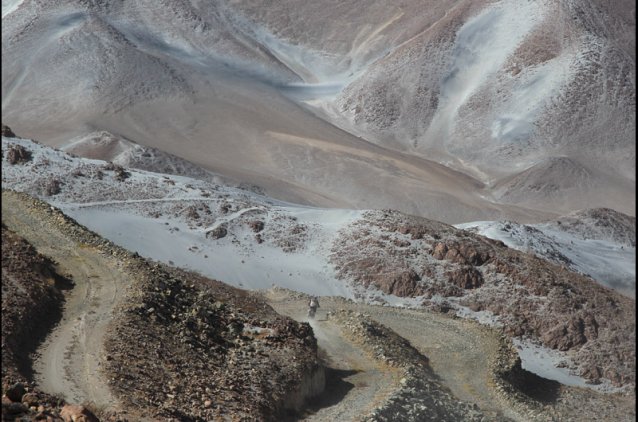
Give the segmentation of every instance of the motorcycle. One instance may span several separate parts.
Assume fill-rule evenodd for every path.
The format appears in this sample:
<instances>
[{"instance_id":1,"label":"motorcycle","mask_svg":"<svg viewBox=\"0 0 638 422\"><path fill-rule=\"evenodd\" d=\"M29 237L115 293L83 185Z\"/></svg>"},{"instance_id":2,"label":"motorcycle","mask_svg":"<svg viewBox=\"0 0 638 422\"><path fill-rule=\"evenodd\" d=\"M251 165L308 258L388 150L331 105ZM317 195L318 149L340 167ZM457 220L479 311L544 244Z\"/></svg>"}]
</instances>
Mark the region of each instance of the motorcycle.
<instances>
[{"instance_id":1,"label":"motorcycle","mask_svg":"<svg viewBox=\"0 0 638 422\"><path fill-rule=\"evenodd\" d=\"M308 317L310 318L314 318L316 313L316 308L314 307L310 307L308 310Z\"/></svg>"}]
</instances>

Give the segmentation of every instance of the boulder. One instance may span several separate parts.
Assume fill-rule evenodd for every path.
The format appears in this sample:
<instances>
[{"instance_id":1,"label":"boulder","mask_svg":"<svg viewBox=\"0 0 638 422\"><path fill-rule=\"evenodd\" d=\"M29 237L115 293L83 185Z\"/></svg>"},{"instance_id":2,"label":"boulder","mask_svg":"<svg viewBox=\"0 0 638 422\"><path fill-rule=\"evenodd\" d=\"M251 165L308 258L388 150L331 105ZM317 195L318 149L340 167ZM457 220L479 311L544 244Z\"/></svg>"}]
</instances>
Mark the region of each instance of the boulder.
<instances>
[{"instance_id":1,"label":"boulder","mask_svg":"<svg viewBox=\"0 0 638 422\"><path fill-rule=\"evenodd\" d=\"M209 237L213 239L219 239L225 237L227 234L227 230L224 226L220 226L216 228L208 232L207 231L206 237Z\"/></svg>"},{"instance_id":2,"label":"boulder","mask_svg":"<svg viewBox=\"0 0 638 422\"><path fill-rule=\"evenodd\" d=\"M30 161L32 157L30 151L24 147L20 145L12 145L8 148L7 157L7 161L12 165L25 163Z\"/></svg>"},{"instance_id":3,"label":"boulder","mask_svg":"<svg viewBox=\"0 0 638 422\"><path fill-rule=\"evenodd\" d=\"M16 402L21 402L22 400L23 395L25 395L27 391L26 390L25 385L19 382L14 384L6 390L5 394L11 401Z\"/></svg>"},{"instance_id":4,"label":"boulder","mask_svg":"<svg viewBox=\"0 0 638 422\"><path fill-rule=\"evenodd\" d=\"M418 283L421 279L417 273L412 269L407 268L402 270L398 270L394 272L373 276L371 282L377 287L385 293L395 295L401 297L413 297L423 294L423 287Z\"/></svg>"},{"instance_id":5,"label":"boulder","mask_svg":"<svg viewBox=\"0 0 638 422\"><path fill-rule=\"evenodd\" d=\"M14 132L7 126L3 124L1 126L1 135L4 137L10 137L15 138L16 136Z\"/></svg>"},{"instance_id":6,"label":"boulder","mask_svg":"<svg viewBox=\"0 0 638 422\"><path fill-rule=\"evenodd\" d=\"M445 243L439 242L437 243L436 243L432 252L432 256L436 259L440 260L444 259L448 251L447 245Z\"/></svg>"},{"instance_id":7,"label":"boulder","mask_svg":"<svg viewBox=\"0 0 638 422\"><path fill-rule=\"evenodd\" d=\"M263 230L264 228L264 222L260 220L255 220L248 223L253 232L257 233Z\"/></svg>"},{"instance_id":8,"label":"boulder","mask_svg":"<svg viewBox=\"0 0 638 422\"><path fill-rule=\"evenodd\" d=\"M64 422L99 422L99 420L93 413L83 406L77 405L72 405L68 404L63 406L59 415L63 418Z\"/></svg>"},{"instance_id":9,"label":"boulder","mask_svg":"<svg viewBox=\"0 0 638 422\"><path fill-rule=\"evenodd\" d=\"M477 288L483 285L484 281L482 274L472 266L467 265L456 270L447 272L446 274L450 283L464 289L472 289Z\"/></svg>"},{"instance_id":10,"label":"boulder","mask_svg":"<svg viewBox=\"0 0 638 422\"><path fill-rule=\"evenodd\" d=\"M34 393L27 393L22 396L22 403L26 405L27 407L38 406L39 402L39 397Z\"/></svg>"}]
</instances>

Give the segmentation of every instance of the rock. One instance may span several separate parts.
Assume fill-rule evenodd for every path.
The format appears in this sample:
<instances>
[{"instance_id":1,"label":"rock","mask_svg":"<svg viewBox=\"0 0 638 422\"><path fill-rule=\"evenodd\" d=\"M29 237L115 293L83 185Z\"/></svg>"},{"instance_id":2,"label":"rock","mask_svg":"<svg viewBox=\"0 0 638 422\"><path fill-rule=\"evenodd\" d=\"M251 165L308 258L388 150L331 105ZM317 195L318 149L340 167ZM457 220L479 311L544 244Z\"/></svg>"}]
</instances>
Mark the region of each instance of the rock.
<instances>
[{"instance_id":1,"label":"rock","mask_svg":"<svg viewBox=\"0 0 638 422\"><path fill-rule=\"evenodd\" d=\"M193 206L191 206L187 208L186 212L186 216L191 219L195 219L196 220L200 218L200 216L195 207Z\"/></svg>"},{"instance_id":2,"label":"rock","mask_svg":"<svg viewBox=\"0 0 638 422\"><path fill-rule=\"evenodd\" d=\"M63 418L64 422L99 422L99 419L90 411L83 406L75 405L70 405L68 404L63 406L59 415Z\"/></svg>"},{"instance_id":3,"label":"rock","mask_svg":"<svg viewBox=\"0 0 638 422\"><path fill-rule=\"evenodd\" d=\"M26 389L23 383L17 383L8 388L5 394L11 401L16 402L20 402L22 401L22 397L26 394Z\"/></svg>"},{"instance_id":4,"label":"rock","mask_svg":"<svg viewBox=\"0 0 638 422\"><path fill-rule=\"evenodd\" d=\"M15 138L17 137L13 131L6 125L2 124L1 131L1 136L6 137L10 137Z\"/></svg>"},{"instance_id":5,"label":"rock","mask_svg":"<svg viewBox=\"0 0 638 422\"><path fill-rule=\"evenodd\" d=\"M443 244L445 243L438 242L435 246L432 252L432 256L437 259L440 260L444 259L448 250L447 245Z\"/></svg>"},{"instance_id":6,"label":"rock","mask_svg":"<svg viewBox=\"0 0 638 422\"><path fill-rule=\"evenodd\" d=\"M254 220L249 223L249 226L256 234L264 229L264 222L259 220Z\"/></svg>"},{"instance_id":7,"label":"rock","mask_svg":"<svg viewBox=\"0 0 638 422\"><path fill-rule=\"evenodd\" d=\"M24 147L20 145L11 145L8 150L7 155L7 160L11 165L25 163L30 161L32 157L31 152Z\"/></svg>"},{"instance_id":8,"label":"rock","mask_svg":"<svg viewBox=\"0 0 638 422\"><path fill-rule=\"evenodd\" d=\"M56 194L60 193L62 183L57 179L50 179L46 185L45 188L45 195L50 196L56 195Z\"/></svg>"},{"instance_id":9,"label":"rock","mask_svg":"<svg viewBox=\"0 0 638 422\"><path fill-rule=\"evenodd\" d=\"M36 406L38 406L39 402L39 399L36 393L27 393L22 396L22 403L29 407Z\"/></svg>"},{"instance_id":10,"label":"rock","mask_svg":"<svg viewBox=\"0 0 638 422\"><path fill-rule=\"evenodd\" d=\"M544 344L551 348L560 350L561 351L567 351L574 347L579 346L587 342L587 339L584 334L585 328L584 321L579 317L575 317L570 319L567 323L561 323L543 334L541 338Z\"/></svg>"},{"instance_id":11,"label":"rock","mask_svg":"<svg viewBox=\"0 0 638 422\"><path fill-rule=\"evenodd\" d=\"M227 230L224 226L220 226L206 233L206 237L209 237L213 239L219 239L225 237L227 234Z\"/></svg>"},{"instance_id":12,"label":"rock","mask_svg":"<svg viewBox=\"0 0 638 422\"><path fill-rule=\"evenodd\" d=\"M453 242L449 245L442 242L435 243L435 245L431 253L433 257L439 260L444 259L457 264L466 265L480 266L489 261L492 257L488 251L480 251L473 245L469 243Z\"/></svg>"},{"instance_id":13,"label":"rock","mask_svg":"<svg viewBox=\"0 0 638 422\"><path fill-rule=\"evenodd\" d=\"M472 289L477 288L483 285L484 281L482 274L472 266L467 265L459 269L452 271L446 273L449 282L455 285L464 289Z\"/></svg>"},{"instance_id":14,"label":"rock","mask_svg":"<svg viewBox=\"0 0 638 422\"><path fill-rule=\"evenodd\" d=\"M393 277L391 285L389 286L388 293L401 297L418 296L422 290L421 286L417 285L420 278L413 269L408 269Z\"/></svg>"},{"instance_id":15,"label":"rock","mask_svg":"<svg viewBox=\"0 0 638 422\"><path fill-rule=\"evenodd\" d=\"M5 404L3 403L2 407L3 415L3 420L5 420L4 415L5 413L9 415L13 415L11 420L13 420L13 416L14 417L19 414L28 412L28 409L24 404L16 402L12 402Z\"/></svg>"}]
</instances>

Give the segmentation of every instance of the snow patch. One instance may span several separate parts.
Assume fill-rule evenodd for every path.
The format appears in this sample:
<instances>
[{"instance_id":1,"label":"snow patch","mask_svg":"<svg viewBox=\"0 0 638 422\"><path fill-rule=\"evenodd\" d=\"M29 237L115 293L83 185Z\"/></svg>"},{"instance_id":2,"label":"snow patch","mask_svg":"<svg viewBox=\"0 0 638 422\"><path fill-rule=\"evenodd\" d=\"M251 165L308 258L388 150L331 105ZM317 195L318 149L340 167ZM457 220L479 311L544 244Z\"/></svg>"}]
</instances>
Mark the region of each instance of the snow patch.
<instances>
[{"instance_id":1,"label":"snow patch","mask_svg":"<svg viewBox=\"0 0 638 422\"><path fill-rule=\"evenodd\" d=\"M497 221L479 221L454 225L456 228L475 231L479 234L489 238L501 241L511 248L524 252L531 253L557 264L563 265L572 270L591 277L600 284L613 289L625 295L635 299L636 275L635 271L636 255L636 248L613 241L586 238L570 233L556 229L554 224L539 224L523 225L511 222Z\"/></svg>"},{"instance_id":2,"label":"snow patch","mask_svg":"<svg viewBox=\"0 0 638 422\"><path fill-rule=\"evenodd\" d=\"M22 4L24 0L2 0L2 18L3 18L14 11Z\"/></svg>"},{"instance_id":3,"label":"snow patch","mask_svg":"<svg viewBox=\"0 0 638 422\"><path fill-rule=\"evenodd\" d=\"M538 2L522 2L505 0L485 9L478 15L466 22L458 31L451 57L451 65L441 84L440 105L427 132L431 132L427 138L445 137L449 134L455 122L458 110L483 85L491 80L525 37L543 17L543 5ZM510 132L521 131L520 118L502 116L499 130ZM524 98L526 93L532 92L534 82L521 88L519 95Z\"/></svg>"},{"instance_id":4,"label":"snow patch","mask_svg":"<svg viewBox=\"0 0 638 422\"><path fill-rule=\"evenodd\" d=\"M586 379L573 374L569 367L572 364L566 354L541 346L527 339L515 338L513 342L518 351L521 361L522 368L543 378L556 381L564 385L589 388L601 392L610 393L622 391L624 389L614 387L607 381L597 385L589 384Z\"/></svg>"}]
</instances>

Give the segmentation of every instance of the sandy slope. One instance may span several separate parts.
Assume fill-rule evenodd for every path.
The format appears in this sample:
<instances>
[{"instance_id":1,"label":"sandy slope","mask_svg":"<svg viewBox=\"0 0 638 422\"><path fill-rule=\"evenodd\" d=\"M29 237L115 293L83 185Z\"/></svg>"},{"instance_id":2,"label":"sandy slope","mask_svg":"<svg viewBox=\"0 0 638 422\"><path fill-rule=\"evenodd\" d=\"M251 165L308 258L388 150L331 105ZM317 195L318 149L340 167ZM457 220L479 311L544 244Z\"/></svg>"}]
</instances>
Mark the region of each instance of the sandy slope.
<instances>
[{"instance_id":1,"label":"sandy slope","mask_svg":"<svg viewBox=\"0 0 638 422\"><path fill-rule=\"evenodd\" d=\"M76 403L92 402L107 409L117 408L117 403L100 372L100 367L103 356L103 337L113 309L122 297L128 279L117 267L116 260L100 255L94 250L83 246L65 236L50 220L40 218L9 193L2 193L2 221L12 230L24 237L41 252L58 262L59 269L75 282L75 287L67 294L63 318L59 325L53 330L37 352L38 358L34 365L37 383L45 392L62 394L68 401Z\"/></svg>"}]
</instances>

